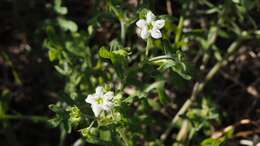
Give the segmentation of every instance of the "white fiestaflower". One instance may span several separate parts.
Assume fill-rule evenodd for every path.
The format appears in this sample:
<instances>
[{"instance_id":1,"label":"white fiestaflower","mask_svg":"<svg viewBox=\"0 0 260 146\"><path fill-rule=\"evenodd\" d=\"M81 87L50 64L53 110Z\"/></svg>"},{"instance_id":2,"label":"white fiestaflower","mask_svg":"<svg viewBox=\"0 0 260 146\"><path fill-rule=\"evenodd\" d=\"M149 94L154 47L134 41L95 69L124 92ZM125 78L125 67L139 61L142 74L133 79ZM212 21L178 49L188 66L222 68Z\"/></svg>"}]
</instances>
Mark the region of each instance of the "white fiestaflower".
<instances>
[{"instance_id":1,"label":"white fiestaflower","mask_svg":"<svg viewBox=\"0 0 260 146\"><path fill-rule=\"evenodd\" d=\"M162 36L162 34L160 30L161 29L163 28L165 24L165 20L161 19L160 20L156 20L156 16L150 11L146 14L146 21L145 19L141 19L136 22L136 24L139 30L137 31L139 35L142 39L146 39L151 35L152 38L157 39L161 38Z\"/></svg>"},{"instance_id":2,"label":"white fiestaflower","mask_svg":"<svg viewBox=\"0 0 260 146\"><path fill-rule=\"evenodd\" d=\"M104 94L104 90L103 87L99 86L96 89L96 90L95 94L88 95L86 99L84 100L88 103L91 104L92 111L94 112L95 117L98 117L102 111L109 111L111 110L113 106L113 102L112 101L114 97L114 93L110 91L105 93Z\"/></svg>"}]
</instances>

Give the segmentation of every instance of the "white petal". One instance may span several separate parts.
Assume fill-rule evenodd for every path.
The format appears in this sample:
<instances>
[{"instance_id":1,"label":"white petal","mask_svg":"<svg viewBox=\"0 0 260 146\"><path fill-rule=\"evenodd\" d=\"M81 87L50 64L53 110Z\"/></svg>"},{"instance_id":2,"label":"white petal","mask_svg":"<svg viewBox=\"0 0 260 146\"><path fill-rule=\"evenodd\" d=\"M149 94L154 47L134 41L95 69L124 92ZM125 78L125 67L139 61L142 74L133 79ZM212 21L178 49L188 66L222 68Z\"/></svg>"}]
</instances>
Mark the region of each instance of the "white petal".
<instances>
[{"instance_id":1,"label":"white petal","mask_svg":"<svg viewBox=\"0 0 260 146\"><path fill-rule=\"evenodd\" d=\"M154 39L158 39L162 37L162 35L159 29L154 29L151 31L151 35Z\"/></svg>"},{"instance_id":2,"label":"white petal","mask_svg":"<svg viewBox=\"0 0 260 146\"><path fill-rule=\"evenodd\" d=\"M146 16L146 20L148 24L149 23L155 20L155 15L150 11L149 11Z\"/></svg>"},{"instance_id":3,"label":"white petal","mask_svg":"<svg viewBox=\"0 0 260 146\"><path fill-rule=\"evenodd\" d=\"M149 33L147 29L148 28L144 28L141 30L141 34L140 35L142 39L147 39L149 35Z\"/></svg>"},{"instance_id":4,"label":"white petal","mask_svg":"<svg viewBox=\"0 0 260 146\"><path fill-rule=\"evenodd\" d=\"M141 35L141 31L142 29L138 27L137 26L136 32L138 35L139 37Z\"/></svg>"},{"instance_id":5,"label":"white petal","mask_svg":"<svg viewBox=\"0 0 260 146\"><path fill-rule=\"evenodd\" d=\"M153 27L157 28L155 29L160 29L164 27L165 23L165 20L161 19L156 21L155 21L153 25Z\"/></svg>"},{"instance_id":6,"label":"white petal","mask_svg":"<svg viewBox=\"0 0 260 146\"><path fill-rule=\"evenodd\" d=\"M98 105L95 105L95 104L91 106L92 110L94 113L95 117L98 117L100 113L102 110L102 106Z\"/></svg>"},{"instance_id":7,"label":"white petal","mask_svg":"<svg viewBox=\"0 0 260 146\"><path fill-rule=\"evenodd\" d=\"M110 91L104 94L104 98L108 100L112 100L114 96L114 93Z\"/></svg>"},{"instance_id":8,"label":"white petal","mask_svg":"<svg viewBox=\"0 0 260 146\"><path fill-rule=\"evenodd\" d=\"M141 19L137 21L136 24L139 28L142 28L147 27L147 24L145 20L143 19Z\"/></svg>"},{"instance_id":9,"label":"white petal","mask_svg":"<svg viewBox=\"0 0 260 146\"><path fill-rule=\"evenodd\" d=\"M90 103L88 104L93 104L95 101L95 96L93 95L88 95L86 99L85 98L85 102Z\"/></svg>"},{"instance_id":10,"label":"white petal","mask_svg":"<svg viewBox=\"0 0 260 146\"><path fill-rule=\"evenodd\" d=\"M107 102L103 105L102 106L103 110L108 111L110 111L113 106L113 103L108 101L109 102Z\"/></svg>"},{"instance_id":11,"label":"white petal","mask_svg":"<svg viewBox=\"0 0 260 146\"><path fill-rule=\"evenodd\" d=\"M102 96L103 94L103 87L102 86L98 86L96 89L96 96Z\"/></svg>"}]
</instances>

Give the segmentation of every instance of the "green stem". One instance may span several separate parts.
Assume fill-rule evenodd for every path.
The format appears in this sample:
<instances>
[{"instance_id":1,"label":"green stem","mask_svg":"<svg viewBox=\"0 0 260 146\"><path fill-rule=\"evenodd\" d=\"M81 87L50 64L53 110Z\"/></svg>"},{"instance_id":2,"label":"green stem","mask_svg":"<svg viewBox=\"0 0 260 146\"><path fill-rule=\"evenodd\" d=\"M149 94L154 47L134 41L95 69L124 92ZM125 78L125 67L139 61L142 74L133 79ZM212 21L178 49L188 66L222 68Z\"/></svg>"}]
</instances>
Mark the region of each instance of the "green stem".
<instances>
[{"instance_id":1,"label":"green stem","mask_svg":"<svg viewBox=\"0 0 260 146\"><path fill-rule=\"evenodd\" d=\"M63 125L61 125L60 128L61 133L60 134L59 146L63 146L64 144L65 139L66 137L66 133L65 129Z\"/></svg>"},{"instance_id":2,"label":"green stem","mask_svg":"<svg viewBox=\"0 0 260 146\"><path fill-rule=\"evenodd\" d=\"M147 40L147 42L145 50L145 55L148 56L150 48L151 48L151 38L148 37Z\"/></svg>"},{"instance_id":3,"label":"green stem","mask_svg":"<svg viewBox=\"0 0 260 146\"><path fill-rule=\"evenodd\" d=\"M126 28L125 24L123 20L120 21L121 31L121 39L123 46L125 43L126 29Z\"/></svg>"},{"instance_id":4,"label":"green stem","mask_svg":"<svg viewBox=\"0 0 260 146\"><path fill-rule=\"evenodd\" d=\"M92 128L93 125L95 121L94 119L89 126L88 127L88 128Z\"/></svg>"}]
</instances>

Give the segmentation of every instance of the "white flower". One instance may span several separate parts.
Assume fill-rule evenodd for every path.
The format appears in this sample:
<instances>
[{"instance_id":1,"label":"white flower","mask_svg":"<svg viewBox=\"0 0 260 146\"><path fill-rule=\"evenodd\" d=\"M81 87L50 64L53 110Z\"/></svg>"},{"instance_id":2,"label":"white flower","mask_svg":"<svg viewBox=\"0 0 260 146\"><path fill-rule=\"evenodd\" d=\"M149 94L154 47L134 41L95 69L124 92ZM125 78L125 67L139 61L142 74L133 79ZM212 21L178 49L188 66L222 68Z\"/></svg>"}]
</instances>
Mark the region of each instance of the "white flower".
<instances>
[{"instance_id":1,"label":"white flower","mask_svg":"<svg viewBox=\"0 0 260 146\"><path fill-rule=\"evenodd\" d=\"M146 39L151 35L154 39L158 39L162 37L162 32L161 34L160 29L162 29L163 28L165 24L165 20L161 19L159 20L155 20L156 16L150 11L146 14L146 20L142 19L138 20L136 23L137 26L139 30L138 29L138 33L142 39Z\"/></svg>"},{"instance_id":2,"label":"white flower","mask_svg":"<svg viewBox=\"0 0 260 146\"><path fill-rule=\"evenodd\" d=\"M88 95L86 99L84 100L88 103L91 104L92 111L94 112L95 117L98 117L102 111L110 111L112 109L113 105L112 101L114 97L114 93L110 91L105 93L104 94L104 90L103 87L99 86L96 89L96 93L91 95Z\"/></svg>"}]
</instances>

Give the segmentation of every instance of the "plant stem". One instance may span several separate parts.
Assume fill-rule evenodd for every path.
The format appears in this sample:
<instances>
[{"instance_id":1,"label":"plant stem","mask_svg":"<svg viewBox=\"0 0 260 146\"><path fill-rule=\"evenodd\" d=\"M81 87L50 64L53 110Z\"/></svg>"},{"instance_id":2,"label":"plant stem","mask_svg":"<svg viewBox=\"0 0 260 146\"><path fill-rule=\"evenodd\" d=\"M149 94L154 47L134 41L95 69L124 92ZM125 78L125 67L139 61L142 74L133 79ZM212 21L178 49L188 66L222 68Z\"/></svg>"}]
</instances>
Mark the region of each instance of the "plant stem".
<instances>
[{"instance_id":1,"label":"plant stem","mask_svg":"<svg viewBox=\"0 0 260 146\"><path fill-rule=\"evenodd\" d=\"M147 40L147 42L145 50L145 55L148 56L150 48L151 48L151 38L148 37Z\"/></svg>"},{"instance_id":2,"label":"plant stem","mask_svg":"<svg viewBox=\"0 0 260 146\"><path fill-rule=\"evenodd\" d=\"M183 122L182 126L176 138L177 143L176 143L171 146L184 146L184 145L183 143L188 136L189 126L190 124L188 120L186 118Z\"/></svg>"},{"instance_id":3,"label":"plant stem","mask_svg":"<svg viewBox=\"0 0 260 146\"><path fill-rule=\"evenodd\" d=\"M121 39L123 46L125 44L125 40L126 32L125 24L123 20L120 21L121 31Z\"/></svg>"},{"instance_id":4,"label":"plant stem","mask_svg":"<svg viewBox=\"0 0 260 146\"><path fill-rule=\"evenodd\" d=\"M183 114L189 109L199 93L203 90L208 81L209 81L218 73L221 68L222 67L226 65L230 56L233 55L236 50L240 47L242 40L243 39L238 39L231 44L227 50L227 53L224 59L216 63L213 67L208 73L205 78L204 81L200 82L196 82L193 88L192 94L191 94L190 98L186 100L186 101L181 108L177 113L172 120L170 124L166 130L161 136L161 140L165 140L168 136L171 130L179 119L182 114Z\"/></svg>"},{"instance_id":5,"label":"plant stem","mask_svg":"<svg viewBox=\"0 0 260 146\"><path fill-rule=\"evenodd\" d=\"M66 133L65 129L63 125L61 125L60 128L60 133L61 131L60 135L59 146L63 146L64 145L64 141L66 137Z\"/></svg>"}]
</instances>

